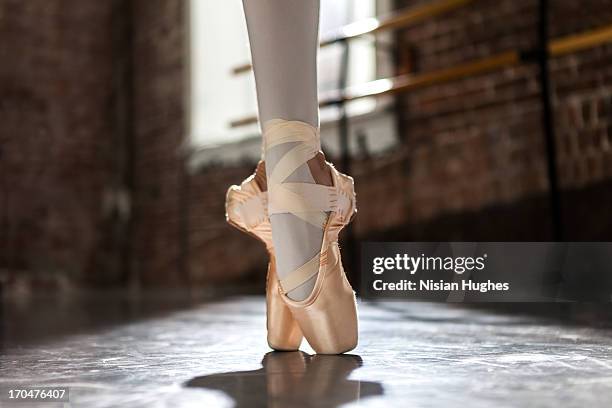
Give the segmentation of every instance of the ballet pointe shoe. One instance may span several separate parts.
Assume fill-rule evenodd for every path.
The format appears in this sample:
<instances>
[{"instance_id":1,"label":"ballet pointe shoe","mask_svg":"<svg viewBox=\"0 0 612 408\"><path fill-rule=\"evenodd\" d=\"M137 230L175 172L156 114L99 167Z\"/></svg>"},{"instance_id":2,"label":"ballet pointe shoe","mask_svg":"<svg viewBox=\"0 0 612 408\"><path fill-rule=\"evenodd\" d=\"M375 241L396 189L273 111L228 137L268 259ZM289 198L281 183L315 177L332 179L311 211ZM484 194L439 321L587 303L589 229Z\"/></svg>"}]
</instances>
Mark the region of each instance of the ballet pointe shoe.
<instances>
[{"instance_id":1,"label":"ballet pointe shoe","mask_svg":"<svg viewBox=\"0 0 612 408\"><path fill-rule=\"evenodd\" d=\"M342 174L332 168L333 183L340 195L344 197L349 201L337 211L332 211L325 226L323 240L319 262L319 271L315 285L310 295L302 301L293 301L285 295L302 279L295 281L297 275L293 274L279 283L284 293L282 299L289 308L311 347L319 354L338 354L350 351L356 347L358 339L358 324L355 295L343 269L338 242L338 234L350 221L355 211L355 196L352 178Z\"/></svg>"},{"instance_id":2,"label":"ballet pointe shoe","mask_svg":"<svg viewBox=\"0 0 612 408\"><path fill-rule=\"evenodd\" d=\"M329 163L333 186L287 181L289 176L300 166L312 159L320 150L318 130L306 123L296 121L272 120L264 125L264 139L266 151L284 143L292 143L292 147L268 173L268 207L269 215L290 213L324 232L320 252L315 256L279 281L282 300L288 307L310 345L318 354L339 354L352 350L357 345L357 316L355 295L347 279L342 265L338 243L338 235L342 228L348 224L356 211L354 185L352 178L340 173ZM289 298L287 294L311 279L315 279L314 288L304 300L297 301Z\"/></svg>"},{"instance_id":3,"label":"ballet pointe shoe","mask_svg":"<svg viewBox=\"0 0 612 408\"><path fill-rule=\"evenodd\" d=\"M226 197L226 219L229 224L263 242L270 257L266 281L266 308L267 340L268 344L272 349L280 351L293 351L298 350L303 337L299 327L288 308L281 299L276 272L275 262L270 223L267 210L267 192L261 190L256 180L255 173L249 177L239 186L233 185L228 189Z\"/></svg>"}]
</instances>

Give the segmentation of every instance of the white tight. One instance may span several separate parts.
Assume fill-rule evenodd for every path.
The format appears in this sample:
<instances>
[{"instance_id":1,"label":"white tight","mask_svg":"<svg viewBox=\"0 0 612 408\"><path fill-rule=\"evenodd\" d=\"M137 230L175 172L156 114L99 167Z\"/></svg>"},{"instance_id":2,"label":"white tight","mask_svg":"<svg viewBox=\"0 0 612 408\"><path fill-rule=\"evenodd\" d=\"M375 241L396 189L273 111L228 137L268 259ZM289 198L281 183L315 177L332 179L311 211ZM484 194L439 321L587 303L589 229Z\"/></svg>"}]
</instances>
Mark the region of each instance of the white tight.
<instances>
[{"instance_id":1,"label":"white tight","mask_svg":"<svg viewBox=\"0 0 612 408\"><path fill-rule=\"evenodd\" d=\"M260 121L262 125L273 119L295 120L307 123L315 127L319 126L317 79L318 26L319 16L319 0L243 0L255 77ZM310 225L292 214L275 214L270 217L278 274L280 280L319 253L322 240L322 231ZM268 175L279 160L295 144L288 143L273 148L265 154L266 172ZM293 300L302 300L310 294L316 280L315 276L287 294ZM302 164L286 181L316 183L307 164Z\"/></svg>"}]
</instances>

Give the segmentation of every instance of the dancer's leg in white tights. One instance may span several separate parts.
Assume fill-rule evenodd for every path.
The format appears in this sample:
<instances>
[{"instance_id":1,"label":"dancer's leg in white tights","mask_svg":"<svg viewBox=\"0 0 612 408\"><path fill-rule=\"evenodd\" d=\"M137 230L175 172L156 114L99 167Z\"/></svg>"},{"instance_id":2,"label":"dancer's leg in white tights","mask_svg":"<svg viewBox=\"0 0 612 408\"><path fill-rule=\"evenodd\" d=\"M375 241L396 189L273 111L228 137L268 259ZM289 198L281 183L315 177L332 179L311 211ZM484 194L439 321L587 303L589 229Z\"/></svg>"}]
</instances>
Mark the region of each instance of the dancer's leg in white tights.
<instances>
[{"instance_id":1,"label":"dancer's leg in white tights","mask_svg":"<svg viewBox=\"0 0 612 408\"><path fill-rule=\"evenodd\" d=\"M272 119L297 120L318 128L319 124L317 82L317 68L319 0L243 0L249 36L253 66L255 75L260 123L264 124ZM292 214L273 214L270 218L277 265L277 272L280 280L318 254L321 248L322 231ZM306 164L300 166L286 181L303 182L331 185L331 178L323 157L321 153ZM265 153L267 175L294 144L287 143L275 147ZM302 300L310 294L316 280L316 276L287 294L293 300Z\"/></svg>"}]
</instances>

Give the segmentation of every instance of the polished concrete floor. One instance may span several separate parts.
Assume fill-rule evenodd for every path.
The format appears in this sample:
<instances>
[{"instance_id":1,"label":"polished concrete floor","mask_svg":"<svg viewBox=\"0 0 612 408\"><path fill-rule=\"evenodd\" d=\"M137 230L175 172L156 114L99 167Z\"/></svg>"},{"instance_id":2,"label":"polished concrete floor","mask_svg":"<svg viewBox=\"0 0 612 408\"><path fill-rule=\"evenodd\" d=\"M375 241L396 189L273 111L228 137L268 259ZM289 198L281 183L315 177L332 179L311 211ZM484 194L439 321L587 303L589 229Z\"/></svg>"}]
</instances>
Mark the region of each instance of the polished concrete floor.
<instances>
[{"instance_id":1,"label":"polished concrete floor","mask_svg":"<svg viewBox=\"0 0 612 408\"><path fill-rule=\"evenodd\" d=\"M12 404L0 397L0 406L81 407L333 407L340 406L389 407L609 407L612 402L612 333L609 329L563 324L555 319L525 315L495 313L443 304L409 303L360 303L360 344L351 354L340 356L316 356L304 343L303 352L272 353L265 343L264 298L244 296L205 302L194 306L192 302L153 298L138 304L120 299L95 297L84 303L64 301L7 302L3 310L0 367L0 389L34 386L62 386L70 388L70 403Z\"/></svg>"}]
</instances>

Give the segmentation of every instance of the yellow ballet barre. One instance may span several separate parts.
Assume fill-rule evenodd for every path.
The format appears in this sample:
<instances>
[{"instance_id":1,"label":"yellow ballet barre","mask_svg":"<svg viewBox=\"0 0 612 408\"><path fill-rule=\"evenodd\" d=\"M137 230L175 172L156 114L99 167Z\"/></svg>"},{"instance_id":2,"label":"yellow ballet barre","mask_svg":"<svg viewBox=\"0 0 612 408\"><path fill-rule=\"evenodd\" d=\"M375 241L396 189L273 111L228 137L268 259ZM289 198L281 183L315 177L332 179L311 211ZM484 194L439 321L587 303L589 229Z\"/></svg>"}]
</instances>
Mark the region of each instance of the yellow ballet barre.
<instances>
[{"instance_id":1,"label":"yellow ballet barre","mask_svg":"<svg viewBox=\"0 0 612 408\"><path fill-rule=\"evenodd\" d=\"M406 27L421 21L444 13L460 7L475 0L442 0L433 3L411 8L394 13L386 17L378 18L370 18L352 23L342 27L324 36L324 38L320 43L320 47L324 47L342 41L350 40L358 37ZM232 73L236 75L250 71L253 68L251 64L246 63L232 69Z\"/></svg>"},{"instance_id":2,"label":"yellow ballet barre","mask_svg":"<svg viewBox=\"0 0 612 408\"><path fill-rule=\"evenodd\" d=\"M520 64L523 60L520 51L508 51L492 56L423 74L408 74L395 77L376 80L362 84L351 86L343 90L335 92L322 98L319 105L323 107L368 97L374 97L400 93L423 86L431 85L489 72L500 68ZM605 43L612 42L612 24L600 28L560 38L549 42L548 50L551 56L559 56L594 47ZM254 124L258 121L256 116L251 116L230 122L230 126L234 128Z\"/></svg>"}]
</instances>

